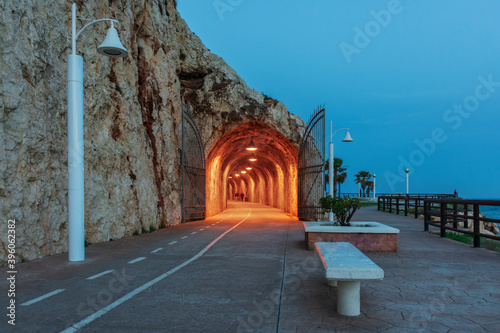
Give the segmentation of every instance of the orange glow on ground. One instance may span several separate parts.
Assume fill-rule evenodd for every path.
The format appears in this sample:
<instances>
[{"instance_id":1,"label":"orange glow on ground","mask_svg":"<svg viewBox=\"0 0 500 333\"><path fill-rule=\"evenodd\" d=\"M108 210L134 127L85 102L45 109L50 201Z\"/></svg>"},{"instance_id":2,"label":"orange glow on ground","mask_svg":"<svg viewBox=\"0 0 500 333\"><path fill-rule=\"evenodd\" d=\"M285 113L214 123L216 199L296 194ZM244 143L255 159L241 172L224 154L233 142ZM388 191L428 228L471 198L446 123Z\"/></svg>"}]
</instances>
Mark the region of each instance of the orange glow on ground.
<instances>
[{"instance_id":1,"label":"orange glow on ground","mask_svg":"<svg viewBox=\"0 0 500 333\"><path fill-rule=\"evenodd\" d=\"M297 217L297 182L298 148L280 133L264 125L257 123L247 123L227 132L211 149L206 162L207 172L207 217L220 213L227 208L227 200L236 200L235 194L238 193L238 198L243 192L245 201L258 203L278 208ZM251 152L246 149L251 138L259 149ZM255 157L252 167L248 167L248 162L251 157ZM237 179L229 179L228 175L234 175Z\"/></svg>"}]
</instances>

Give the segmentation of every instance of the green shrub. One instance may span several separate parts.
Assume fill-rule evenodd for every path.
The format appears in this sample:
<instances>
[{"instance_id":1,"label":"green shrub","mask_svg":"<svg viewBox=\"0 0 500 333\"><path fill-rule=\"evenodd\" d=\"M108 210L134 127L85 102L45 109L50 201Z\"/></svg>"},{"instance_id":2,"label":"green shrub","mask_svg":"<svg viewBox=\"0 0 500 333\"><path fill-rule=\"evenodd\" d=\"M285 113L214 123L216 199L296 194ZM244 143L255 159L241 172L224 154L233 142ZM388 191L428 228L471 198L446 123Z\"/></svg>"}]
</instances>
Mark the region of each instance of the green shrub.
<instances>
[{"instance_id":1,"label":"green shrub","mask_svg":"<svg viewBox=\"0 0 500 333\"><path fill-rule=\"evenodd\" d=\"M337 218L337 222L342 226L350 226L350 221L353 215L361 206L360 202L357 198L341 197L337 197L327 196L320 198L320 205L322 208L324 213L328 213L333 212Z\"/></svg>"}]
</instances>

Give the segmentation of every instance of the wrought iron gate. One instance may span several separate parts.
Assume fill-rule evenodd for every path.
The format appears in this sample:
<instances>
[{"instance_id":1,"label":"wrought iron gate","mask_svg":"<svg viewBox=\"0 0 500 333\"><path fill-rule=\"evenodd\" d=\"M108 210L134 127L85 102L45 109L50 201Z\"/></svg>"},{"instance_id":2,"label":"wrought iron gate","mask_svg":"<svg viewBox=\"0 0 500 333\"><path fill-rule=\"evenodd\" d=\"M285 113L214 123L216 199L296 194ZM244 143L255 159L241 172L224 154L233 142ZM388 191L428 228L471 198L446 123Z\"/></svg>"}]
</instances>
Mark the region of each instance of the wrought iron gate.
<instances>
[{"instance_id":1,"label":"wrought iron gate","mask_svg":"<svg viewBox=\"0 0 500 333\"><path fill-rule=\"evenodd\" d=\"M193 117L182 103L182 149L181 153L182 175L182 220L187 221L200 220L205 218L206 214L205 181L206 176L205 167L205 159L204 150L200 134Z\"/></svg>"},{"instance_id":2,"label":"wrought iron gate","mask_svg":"<svg viewBox=\"0 0 500 333\"><path fill-rule=\"evenodd\" d=\"M319 205L319 199L325 195L325 175L324 171L325 159L325 111L324 107L318 107L318 109L312 114L300 146L299 155L298 188L298 216L300 220L316 221L320 221L323 215L321 207Z\"/></svg>"}]
</instances>

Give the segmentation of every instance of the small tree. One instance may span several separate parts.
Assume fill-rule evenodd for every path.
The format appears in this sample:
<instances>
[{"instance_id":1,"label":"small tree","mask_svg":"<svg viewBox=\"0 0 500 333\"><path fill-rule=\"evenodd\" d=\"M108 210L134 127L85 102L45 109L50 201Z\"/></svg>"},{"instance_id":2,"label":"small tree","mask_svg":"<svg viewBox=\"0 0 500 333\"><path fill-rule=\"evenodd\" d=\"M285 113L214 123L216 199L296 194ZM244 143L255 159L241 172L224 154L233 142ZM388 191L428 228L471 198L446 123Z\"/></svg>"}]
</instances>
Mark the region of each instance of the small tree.
<instances>
[{"instance_id":1,"label":"small tree","mask_svg":"<svg viewBox=\"0 0 500 333\"><path fill-rule=\"evenodd\" d=\"M334 213L337 219L337 223L343 226L350 226L350 221L353 215L361 206L360 202L357 198L341 197L337 197L328 196L320 198L320 205L322 208L324 213Z\"/></svg>"}]
</instances>

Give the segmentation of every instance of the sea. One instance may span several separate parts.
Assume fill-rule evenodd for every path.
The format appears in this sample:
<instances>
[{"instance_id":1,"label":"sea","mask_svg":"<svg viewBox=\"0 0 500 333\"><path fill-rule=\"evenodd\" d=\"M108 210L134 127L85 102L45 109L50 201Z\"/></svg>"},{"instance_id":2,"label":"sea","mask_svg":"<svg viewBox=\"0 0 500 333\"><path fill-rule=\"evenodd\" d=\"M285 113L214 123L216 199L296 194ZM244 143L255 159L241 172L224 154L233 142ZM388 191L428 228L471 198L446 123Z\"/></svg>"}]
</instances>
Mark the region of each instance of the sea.
<instances>
[{"instance_id":1,"label":"sea","mask_svg":"<svg viewBox=\"0 0 500 333\"><path fill-rule=\"evenodd\" d=\"M498 219L500 220L500 206L480 206L480 211L485 217L489 218ZM489 200L500 200L500 199L486 199ZM499 226L500 229L500 222L496 224ZM487 200L485 199L480 199L483 200Z\"/></svg>"}]
</instances>

